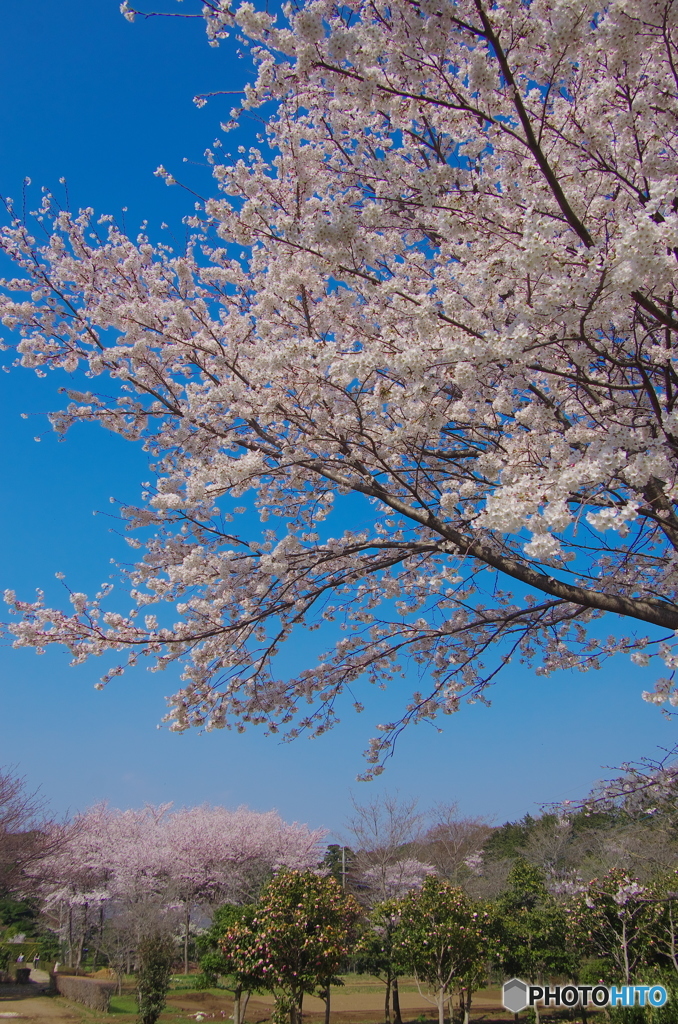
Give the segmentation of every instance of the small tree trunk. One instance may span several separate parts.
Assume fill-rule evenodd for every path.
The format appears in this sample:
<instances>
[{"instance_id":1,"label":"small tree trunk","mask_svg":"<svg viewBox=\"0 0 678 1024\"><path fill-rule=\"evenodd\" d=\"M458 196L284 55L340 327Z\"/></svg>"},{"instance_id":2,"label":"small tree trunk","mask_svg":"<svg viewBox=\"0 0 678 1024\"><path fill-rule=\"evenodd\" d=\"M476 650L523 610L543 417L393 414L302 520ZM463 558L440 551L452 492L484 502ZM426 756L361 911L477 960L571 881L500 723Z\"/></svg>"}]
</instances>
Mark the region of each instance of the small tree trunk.
<instances>
[{"instance_id":1,"label":"small tree trunk","mask_svg":"<svg viewBox=\"0 0 678 1024\"><path fill-rule=\"evenodd\" d=\"M187 900L186 906L185 923L184 948L184 972L187 976L189 972L189 963L188 959L189 943L190 913L190 904Z\"/></svg>"},{"instance_id":2,"label":"small tree trunk","mask_svg":"<svg viewBox=\"0 0 678 1024\"><path fill-rule=\"evenodd\" d=\"M290 1001L290 1024L301 1024L302 1020L303 990L302 992L298 993L293 992Z\"/></svg>"},{"instance_id":3,"label":"small tree trunk","mask_svg":"<svg viewBox=\"0 0 678 1024\"><path fill-rule=\"evenodd\" d=\"M466 995L464 1011L464 1024L470 1024L470 1016L472 1003L473 991L469 985L466 990Z\"/></svg>"},{"instance_id":4,"label":"small tree trunk","mask_svg":"<svg viewBox=\"0 0 678 1024\"><path fill-rule=\"evenodd\" d=\"M247 1007L251 992L246 991L242 993L239 1012L240 1018L240 1024L244 1024Z\"/></svg>"},{"instance_id":5,"label":"small tree trunk","mask_svg":"<svg viewBox=\"0 0 678 1024\"><path fill-rule=\"evenodd\" d=\"M78 971L82 964L83 953L88 927L88 904L84 903L82 924L81 933L78 942L77 956L75 966Z\"/></svg>"},{"instance_id":6,"label":"small tree trunk","mask_svg":"<svg viewBox=\"0 0 678 1024\"><path fill-rule=\"evenodd\" d=\"M400 1006L399 997L398 976L394 974L392 982L392 996L393 1016L394 1024L402 1024L401 1010Z\"/></svg>"},{"instance_id":7,"label":"small tree trunk","mask_svg":"<svg viewBox=\"0 0 678 1024\"><path fill-rule=\"evenodd\" d=\"M438 1024L445 1024L445 1003L446 993L445 988L440 988L438 991L437 1003L438 1009Z\"/></svg>"},{"instance_id":8,"label":"small tree trunk","mask_svg":"<svg viewBox=\"0 0 678 1024\"><path fill-rule=\"evenodd\" d=\"M241 1024L241 1001L242 989L238 986L234 991L234 999L232 1019L233 1019L233 1024Z\"/></svg>"},{"instance_id":9,"label":"small tree trunk","mask_svg":"<svg viewBox=\"0 0 678 1024\"><path fill-rule=\"evenodd\" d=\"M385 1024L391 1024L390 1005L391 1007L391 981L392 981L390 968L387 972L385 997L384 1006L384 1016Z\"/></svg>"},{"instance_id":10,"label":"small tree trunk","mask_svg":"<svg viewBox=\"0 0 678 1024\"><path fill-rule=\"evenodd\" d=\"M324 1024L330 1024L330 1009L331 987L329 983L328 983L325 989L325 1019Z\"/></svg>"}]
</instances>

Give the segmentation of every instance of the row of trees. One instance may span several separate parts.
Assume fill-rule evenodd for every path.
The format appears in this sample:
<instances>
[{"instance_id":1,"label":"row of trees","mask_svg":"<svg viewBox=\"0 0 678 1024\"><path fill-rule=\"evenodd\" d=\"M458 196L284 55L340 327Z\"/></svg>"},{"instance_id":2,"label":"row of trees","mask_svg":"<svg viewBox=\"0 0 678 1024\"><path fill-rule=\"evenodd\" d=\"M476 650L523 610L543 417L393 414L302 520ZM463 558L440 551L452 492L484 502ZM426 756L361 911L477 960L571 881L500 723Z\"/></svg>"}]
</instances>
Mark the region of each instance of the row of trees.
<instances>
[{"instance_id":1,"label":"row of trees","mask_svg":"<svg viewBox=\"0 0 678 1024\"><path fill-rule=\"evenodd\" d=\"M675 991L678 987L678 916L674 909L678 876L674 871L647 887L621 870L590 882L581 893L566 896L549 893L543 871L519 859L510 872L505 890L493 901L472 899L460 888L434 875L402 896L365 907L332 877L312 872L281 872L265 887L258 901L248 907L222 907L210 931L203 937L205 985L224 978L233 989L235 1000L234 1022L241 1023L249 991L273 991L276 999L275 1021L299 1024L304 994L321 995L329 1012L330 984L342 984L337 975L348 966L380 977L385 985L385 1020L402 1024L397 993L397 976L415 976L421 992L436 1006L439 1024L443 1024L456 994L460 1019L469 1024L473 993L494 973L535 982L557 976L581 982L629 984L660 978Z\"/></svg>"},{"instance_id":2,"label":"row of trees","mask_svg":"<svg viewBox=\"0 0 678 1024\"><path fill-rule=\"evenodd\" d=\"M68 966L79 967L86 951L113 966L120 975L134 963L140 939L158 928L182 935L184 966L187 971L193 915L204 925L214 907L225 901L245 904L255 899L264 883L280 868L303 869L316 866L322 857L324 830L284 822L275 810L261 814L242 807L235 810L205 806L175 810L169 805L122 811L99 805L69 820L56 821L14 771L0 770L0 922L10 934L35 934L46 929L61 942L61 958Z\"/></svg>"},{"instance_id":3,"label":"row of trees","mask_svg":"<svg viewBox=\"0 0 678 1024\"><path fill-rule=\"evenodd\" d=\"M33 816L14 818L0 838L7 864L11 849L25 852L2 876L5 897L0 916L15 914L15 929L33 915L59 937L68 964L108 963L119 975L143 964L147 943L157 953L176 961L181 946L186 970L191 943L201 946L205 981L228 978L235 995L235 1024L241 1024L248 992L269 988L276 993L278 1018L297 1022L304 993L315 991L329 1001L329 986L347 964L383 979L386 1019L400 1024L398 977L414 973L444 1016L454 989L462 1016L468 1019L473 991L488 977L488 969L533 980L554 975L626 982L646 979L649 972L678 972L675 902L678 898L678 827L675 794L652 789L603 805L594 793L588 808L554 812L493 828L479 818L460 818L450 806L422 814L413 802L389 797L354 807L347 844L322 848L323 831L284 823L277 814L204 807L173 811L169 806L122 812L99 806L67 823L53 823ZM24 792L19 780L7 775L12 807Z\"/></svg>"},{"instance_id":4,"label":"row of trees","mask_svg":"<svg viewBox=\"0 0 678 1024\"><path fill-rule=\"evenodd\" d=\"M172 810L170 805L123 811L100 805L74 819L67 841L32 872L33 884L52 927L66 945L68 963L79 966L85 946L93 944L120 973L130 965L140 938L164 918L173 930L182 930L185 971L188 965L192 916L196 910L205 917L215 905L226 900L244 904L252 900L273 872L283 867L302 869L318 865L324 831L284 822L276 812L258 813L243 807L233 810L205 806Z\"/></svg>"},{"instance_id":5,"label":"row of trees","mask_svg":"<svg viewBox=\"0 0 678 1024\"><path fill-rule=\"evenodd\" d=\"M675 792L636 794L613 806L547 813L493 829L484 819L460 816L452 804L421 813L414 801L388 797L354 806L344 844L322 849L323 831L284 823L277 814L203 807L175 811L167 806L120 812L100 805L66 823L37 817L35 798L29 800L18 779L5 772L7 820L0 842L0 898L29 897L29 903L12 901L1 911L4 925L29 932L38 915L64 943L63 960L78 967L86 948L126 969L134 958L134 943L152 921L164 916L182 936L186 965L193 926L205 924L219 904L251 904L275 869L315 867L321 860L342 886L370 906L401 896L433 874L459 886L473 899L494 899L505 889L507 876L517 857L541 869L553 894L579 891L589 881L612 869L624 871L647 883L678 864L678 822L675 811Z\"/></svg>"}]
</instances>

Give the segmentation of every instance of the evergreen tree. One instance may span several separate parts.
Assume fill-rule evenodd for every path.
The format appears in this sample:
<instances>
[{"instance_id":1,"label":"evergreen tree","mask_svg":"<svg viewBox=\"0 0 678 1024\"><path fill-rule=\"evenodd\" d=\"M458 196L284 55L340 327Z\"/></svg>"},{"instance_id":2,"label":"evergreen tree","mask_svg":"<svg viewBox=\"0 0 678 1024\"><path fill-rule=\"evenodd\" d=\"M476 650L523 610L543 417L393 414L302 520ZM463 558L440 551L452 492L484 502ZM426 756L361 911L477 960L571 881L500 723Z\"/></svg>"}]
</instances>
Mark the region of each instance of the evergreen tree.
<instances>
[{"instance_id":1,"label":"evergreen tree","mask_svg":"<svg viewBox=\"0 0 678 1024\"><path fill-rule=\"evenodd\" d=\"M171 938L158 932L145 937L140 941L137 952L138 960L137 985L140 1024L155 1024L165 1006L172 970L172 964L176 954L175 945Z\"/></svg>"}]
</instances>

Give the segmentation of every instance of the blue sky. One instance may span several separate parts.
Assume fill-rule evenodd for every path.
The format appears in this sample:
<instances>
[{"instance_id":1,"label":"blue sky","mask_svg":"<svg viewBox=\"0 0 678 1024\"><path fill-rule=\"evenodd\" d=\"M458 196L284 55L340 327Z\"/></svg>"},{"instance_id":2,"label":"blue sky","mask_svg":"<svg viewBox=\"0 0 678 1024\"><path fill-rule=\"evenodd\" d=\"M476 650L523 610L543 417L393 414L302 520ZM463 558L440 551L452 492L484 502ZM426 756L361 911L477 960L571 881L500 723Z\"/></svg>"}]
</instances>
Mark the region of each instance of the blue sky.
<instances>
[{"instance_id":1,"label":"blue sky","mask_svg":"<svg viewBox=\"0 0 678 1024\"><path fill-rule=\"evenodd\" d=\"M365 713L357 718L348 708L342 724L325 738L286 745L259 732L174 735L156 728L164 710L163 696L176 689L176 676L134 672L98 694L93 688L102 667L96 663L71 670L66 653L54 650L43 656L0 646L0 764L14 764L59 812L79 810L103 798L122 808L152 802L247 804L256 809L278 808L283 816L340 831L352 792L360 801L386 790L419 796L422 804L457 801L463 813L487 815L498 823L537 809L541 802L581 797L608 766L673 744L677 727L640 699L640 690L651 687L653 674L619 658L595 673L560 673L543 680L518 666L511 666L493 692L493 707L473 706L442 722L443 734L424 724L406 733L385 775L370 785L355 782L373 723L390 719L403 694L368 692ZM203 158L232 102L218 98L199 111L192 103L194 93L241 87L248 69L235 55L235 44L209 49L201 22L154 18L131 25L120 16L116 0L5 0L0 48L0 193L20 199L23 177L30 176L35 205L42 184L56 190L60 176L66 177L72 207L92 206L100 213L124 214L131 232L146 217L154 234L163 220L181 238L181 217L191 209L192 198L152 176L159 163L200 191L210 185ZM74 430L62 444L51 433L44 414L59 405L59 376L40 381L25 370L0 375L1 466L4 487L1 507L0 590L9 587L28 599L40 585L56 596L55 571L65 571L72 588L91 592L111 574L110 559L129 552L116 533L109 497L134 502L147 472L139 449L94 427ZM251 139L231 137L226 149ZM164 10L189 8L166 0Z\"/></svg>"}]
</instances>

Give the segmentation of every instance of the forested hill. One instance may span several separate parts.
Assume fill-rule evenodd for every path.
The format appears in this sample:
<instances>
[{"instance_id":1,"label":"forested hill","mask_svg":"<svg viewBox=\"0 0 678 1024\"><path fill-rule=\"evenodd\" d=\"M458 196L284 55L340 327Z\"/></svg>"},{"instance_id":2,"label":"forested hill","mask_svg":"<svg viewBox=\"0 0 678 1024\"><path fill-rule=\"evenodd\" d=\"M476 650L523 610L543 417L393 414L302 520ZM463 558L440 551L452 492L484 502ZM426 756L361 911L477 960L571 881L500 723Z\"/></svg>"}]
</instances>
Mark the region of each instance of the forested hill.
<instances>
[{"instance_id":1,"label":"forested hill","mask_svg":"<svg viewBox=\"0 0 678 1024\"><path fill-rule=\"evenodd\" d=\"M650 787L640 795L636 789L627 798L589 803L572 811L562 807L551 809L539 815L526 814L522 819L491 828L489 834L479 846L476 857L468 857L464 866L468 872L463 884L479 894L491 896L501 890L511 865L519 857L543 869L551 885L556 889L577 882L585 882L614 868L622 869L644 881L649 881L659 873L678 867L678 784L672 783L659 790Z\"/></svg>"}]
</instances>

